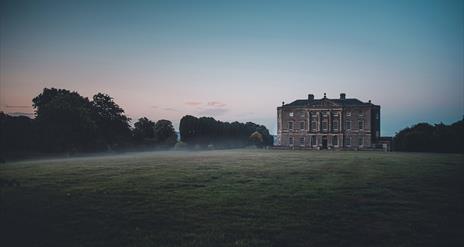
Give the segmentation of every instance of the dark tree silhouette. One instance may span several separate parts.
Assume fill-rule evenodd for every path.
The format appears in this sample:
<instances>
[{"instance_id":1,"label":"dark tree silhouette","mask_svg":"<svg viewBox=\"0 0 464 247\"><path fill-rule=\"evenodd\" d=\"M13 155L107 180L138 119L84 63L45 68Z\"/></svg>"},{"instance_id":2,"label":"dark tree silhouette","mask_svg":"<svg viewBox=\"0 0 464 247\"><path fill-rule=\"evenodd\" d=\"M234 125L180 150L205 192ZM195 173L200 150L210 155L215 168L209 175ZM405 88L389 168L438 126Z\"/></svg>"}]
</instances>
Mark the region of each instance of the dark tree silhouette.
<instances>
[{"instance_id":1,"label":"dark tree silhouette","mask_svg":"<svg viewBox=\"0 0 464 247\"><path fill-rule=\"evenodd\" d=\"M177 136L175 132L175 130L170 120L160 120L156 122L154 129L154 135L158 144L162 145L165 147L171 147L175 145L177 141Z\"/></svg>"},{"instance_id":2,"label":"dark tree silhouette","mask_svg":"<svg viewBox=\"0 0 464 247\"><path fill-rule=\"evenodd\" d=\"M230 148L242 147L255 144L249 138L252 133L256 131L260 133L263 139L263 145L268 146L273 146L273 138L265 126L255 124L251 122L244 123L234 122L231 123L218 121L213 118L205 117L198 118L188 115L182 118L180 122L180 129L179 127L182 142L184 142L190 145L197 145L204 147L211 145L222 148Z\"/></svg>"},{"instance_id":3,"label":"dark tree silhouette","mask_svg":"<svg viewBox=\"0 0 464 247\"><path fill-rule=\"evenodd\" d=\"M402 130L396 134L393 140L393 146L394 150L401 151L428 152L457 152L464 153L464 121L462 120L451 125L437 124L433 126L427 123L420 123Z\"/></svg>"},{"instance_id":4,"label":"dark tree silhouette","mask_svg":"<svg viewBox=\"0 0 464 247\"><path fill-rule=\"evenodd\" d=\"M35 110L37 123L40 148L44 151L51 151L55 152L70 151L88 148L96 132L97 127L91 113L91 104L88 99L81 96L76 92L71 92L67 90L51 88L52 89L45 88L42 93L33 99L33 106Z\"/></svg>"},{"instance_id":5,"label":"dark tree silhouette","mask_svg":"<svg viewBox=\"0 0 464 247\"><path fill-rule=\"evenodd\" d=\"M155 136L155 122L152 121L145 117L141 117L138 121L134 123L134 128L133 132L134 138L138 141L140 141L147 138L152 140Z\"/></svg>"},{"instance_id":6,"label":"dark tree silhouette","mask_svg":"<svg viewBox=\"0 0 464 247\"><path fill-rule=\"evenodd\" d=\"M28 152L32 151L37 148L36 141L37 143L37 132L35 122L34 120L28 117L22 116L10 116L0 111L0 157L3 157L8 154L11 155L15 154L19 152Z\"/></svg>"},{"instance_id":7,"label":"dark tree silhouette","mask_svg":"<svg viewBox=\"0 0 464 247\"><path fill-rule=\"evenodd\" d=\"M109 145L109 147L116 145L120 145L128 141L131 135L130 125L129 124L130 118L124 115L124 110L116 104L113 100L113 98L106 94L99 93L93 96L92 107L93 118L94 118L97 125L97 136L99 140Z\"/></svg>"}]
</instances>

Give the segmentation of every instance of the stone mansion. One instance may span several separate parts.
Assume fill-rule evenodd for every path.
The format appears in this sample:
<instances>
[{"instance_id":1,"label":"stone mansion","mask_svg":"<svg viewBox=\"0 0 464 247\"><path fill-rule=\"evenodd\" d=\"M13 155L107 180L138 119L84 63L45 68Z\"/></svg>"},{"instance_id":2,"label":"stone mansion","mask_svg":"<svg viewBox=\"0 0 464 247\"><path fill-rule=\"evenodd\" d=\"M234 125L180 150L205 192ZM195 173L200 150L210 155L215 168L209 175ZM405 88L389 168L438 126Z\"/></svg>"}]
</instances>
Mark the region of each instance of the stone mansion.
<instances>
[{"instance_id":1,"label":"stone mansion","mask_svg":"<svg viewBox=\"0 0 464 247\"><path fill-rule=\"evenodd\" d=\"M282 106L277 107L277 146L308 149L365 149L374 147L378 143L380 136L380 106L372 104L370 100L367 102L363 102L355 98L346 98L346 94L341 93L339 98L335 99L329 99L324 92L324 97L320 99L315 99L313 94L309 94L307 99L300 99L288 104L282 102Z\"/></svg>"}]
</instances>

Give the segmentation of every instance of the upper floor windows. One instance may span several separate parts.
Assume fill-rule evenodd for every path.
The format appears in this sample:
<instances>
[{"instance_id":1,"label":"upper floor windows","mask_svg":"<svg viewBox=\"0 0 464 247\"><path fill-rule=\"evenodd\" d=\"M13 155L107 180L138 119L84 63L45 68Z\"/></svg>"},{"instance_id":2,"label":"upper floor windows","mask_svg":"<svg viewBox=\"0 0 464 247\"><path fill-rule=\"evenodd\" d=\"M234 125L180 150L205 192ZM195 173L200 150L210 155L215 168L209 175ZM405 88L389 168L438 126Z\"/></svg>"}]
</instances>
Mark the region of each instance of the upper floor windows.
<instances>
[{"instance_id":1,"label":"upper floor windows","mask_svg":"<svg viewBox=\"0 0 464 247\"><path fill-rule=\"evenodd\" d=\"M332 126L333 130L338 130L338 120L336 119L334 119L333 123L332 121Z\"/></svg>"},{"instance_id":2,"label":"upper floor windows","mask_svg":"<svg viewBox=\"0 0 464 247\"><path fill-rule=\"evenodd\" d=\"M300 130L304 130L305 128L305 123L306 122L302 121L300 123Z\"/></svg>"},{"instance_id":3,"label":"upper floor windows","mask_svg":"<svg viewBox=\"0 0 464 247\"><path fill-rule=\"evenodd\" d=\"M289 130L293 130L293 123L294 122L290 121L288 123L288 128Z\"/></svg>"},{"instance_id":4,"label":"upper floor windows","mask_svg":"<svg viewBox=\"0 0 464 247\"><path fill-rule=\"evenodd\" d=\"M351 130L351 121L349 120L347 121L346 122L346 128L347 130Z\"/></svg>"},{"instance_id":5,"label":"upper floor windows","mask_svg":"<svg viewBox=\"0 0 464 247\"><path fill-rule=\"evenodd\" d=\"M289 112L289 117L293 117L294 115L294 113L293 112Z\"/></svg>"},{"instance_id":6,"label":"upper floor windows","mask_svg":"<svg viewBox=\"0 0 464 247\"><path fill-rule=\"evenodd\" d=\"M363 120L359 120L358 123L359 130L365 129L364 128L364 121Z\"/></svg>"},{"instance_id":7,"label":"upper floor windows","mask_svg":"<svg viewBox=\"0 0 464 247\"><path fill-rule=\"evenodd\" d=\"M322 123L322 129L323 131L327 131L328 127L328 121L327 120L323 120Z\"/></svg>"},{"instance_id":8,"label":"upper floor windows","mask_svg":"<svg viewBox=\"0 0 464 247\"><path fill-rule=\"evenodd\" d=\"M346 112L346 116L349 117L351 117L351 112Z\"/></svg>"},{"instance_id":9,"label":"upper floor windows","mask_svg":"<svg viewBox=\"0 0 464 247\"><path fill-rule=\"evenodd\" d=\"M311 124L311 129L312 131L316 131L317 129L317 122L316 121L312 121Z\"/></svg>"}]
</instances>

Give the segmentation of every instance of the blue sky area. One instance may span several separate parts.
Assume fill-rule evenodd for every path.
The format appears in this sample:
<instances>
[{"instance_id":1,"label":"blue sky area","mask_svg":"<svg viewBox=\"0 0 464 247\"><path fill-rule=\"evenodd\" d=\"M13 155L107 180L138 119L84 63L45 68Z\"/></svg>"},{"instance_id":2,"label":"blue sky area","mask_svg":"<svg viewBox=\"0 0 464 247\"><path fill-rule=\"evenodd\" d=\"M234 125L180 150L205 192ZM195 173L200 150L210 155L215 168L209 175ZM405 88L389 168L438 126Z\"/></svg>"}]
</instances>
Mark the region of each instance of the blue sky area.
<instances>
[{"instance_id":1,"label":"blue sky area","mask_svg":"<svg viewBox=\"0 0 464 247\"><path fill-rule=\"evenodd\" d=\"M422 121L433 123L450 123L462 119L464 112L464 1L192 1L1 1L0 6L0 111L32 113L31 100L45 87L55 87L75 90L88 97L98 92L109 93L134 120L145 115L154 120L169 119L177 126L182 115L210 116L226 121L251 121L266 125L274 134L276 127L276 108L283 101L288 102L305 97L310 92L320 99L325 91L329 98L336 98L341 93L381 105L382 135L391 135L409 125Z\"/></svg>"}]
</instances>

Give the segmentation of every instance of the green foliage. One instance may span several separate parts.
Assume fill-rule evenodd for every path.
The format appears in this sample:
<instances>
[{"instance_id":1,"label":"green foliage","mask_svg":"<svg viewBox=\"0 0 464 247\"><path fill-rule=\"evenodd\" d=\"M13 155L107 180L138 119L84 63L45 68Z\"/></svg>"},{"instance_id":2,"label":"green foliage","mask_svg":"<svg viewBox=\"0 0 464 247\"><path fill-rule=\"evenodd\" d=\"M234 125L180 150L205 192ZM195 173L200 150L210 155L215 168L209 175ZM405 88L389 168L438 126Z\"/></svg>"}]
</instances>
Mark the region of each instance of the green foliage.
<instances>
[{"instance_id":1,"label":"green foliage","mask_svg":"<svg viewBox=\"0 0 464 247\"><path fill-rule=\"evenodd\" d=\"M134 138L139 142L147 138L151 139L155 138L155 122L152 121L145 117L141 117L136 123L135 121L133 132Z\"/></svg>"},{"instance_id":2,"label":"green foliage","mask_svg":"<svg viewBox=\"0 0 464 247\"><path fill-rule=\"evenodd\" d=\"M7 115L0 111L0 157L4 157L8 153L22 151L29 151L37 149L37 133L36 126L33 119L23 116L18 116L16 117Z\"/></svg>"},{"instance_id":3,"label":"green foliage","mask_svg":"<svg viewBox=\"0 0 464 247\"><path fill-rule=\"evenodd\" d=\"M106 94L99 93L93 96L92 106L92 110L93 116L97 125L97 130L98 138L102 139L106 143L112 146L119 143L128 142L131 135L131 131L129 125L130 118L124 115L124 110L116 104L113 100L113 98Z\"/></svg>"},{"instance_id":4,"label":"green foliage","mask_svg":"<svg viewBox=\"0 0 464 247\"><path fill-rule=\"evenodd\" d=\"M202 117L198 118L188 115L182 118L180 122L180 128L179 128L182 141L192 146L198 146L205 148L209 145L214 145L215 147L230 148L242 147L254 144L249 138L253 132L257 131L263 136L263 146L273 146L273 138L265 126L260 125L250 122L245 123L233 122L232 123L219 121L209 117Z\"/></svg>"},{"instance_id":5,"label":"green foliage","mask_svg":"<svg viewBox=\"0 0 464 247\"><path fill-rule=\"evenodd\" d=\"M156 122L154 129L154 134L157 141L157 143L161 144L166 147L172 147L176 144L177 140L177 136L175 132L175 130L170 120L160 120Z\"/></svg>"},{"instance_id":6,"label":"green foliage","mask_svg":"<svg viewBox=\"0 0 464 247\"><path fill-rule=\"evenodd\" d=\"M263 146L263 137L261 133L257 131L256 131L252 133L249 138L255 145L255 146L259 148Z\"/></svg>"},{"instance_id":7,"label":"green foliage","mask_svg":"<svg viewBox=\"0 0 464 247\"><path fill-rule=\"evenodd\" d=\"M39 146L45 151L67 151L77 149L86 149L91 143L92 139L96 132L97 128L96 120L92 116L92 111L91 104L88 99L81 96L76 92L71 92L67 90L51 88L52 89L45 88L42 93L33 99L33 106L36 112L36 119L39 132Z\"/></svg>"},{"instance_id":8,"label":"green foliage","mask_svg":"<svg viewBox=\"0 0 464 247\"><path fill-rule=\"evenodd\" d=\"M406 128L397 133L393 140L393 149L400 151L429 152L457 152L464 153L464 121L462 120L450 125L438 124L434 126L426 123L419 123L410 128Z\"/></svg>"}]
</instances>

